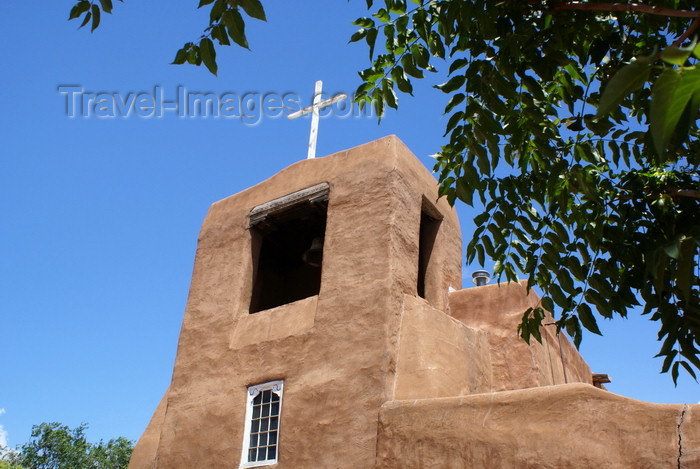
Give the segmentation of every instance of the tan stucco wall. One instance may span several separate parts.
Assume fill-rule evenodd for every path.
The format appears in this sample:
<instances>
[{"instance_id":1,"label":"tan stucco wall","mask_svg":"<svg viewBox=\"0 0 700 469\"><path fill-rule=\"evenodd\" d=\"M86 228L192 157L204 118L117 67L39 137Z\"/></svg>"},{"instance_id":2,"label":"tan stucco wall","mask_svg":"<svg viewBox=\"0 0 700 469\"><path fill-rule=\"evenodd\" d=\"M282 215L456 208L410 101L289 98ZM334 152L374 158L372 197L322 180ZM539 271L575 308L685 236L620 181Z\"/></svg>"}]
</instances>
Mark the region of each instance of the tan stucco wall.
<instances>
[{"instance_id":1,"label":"tan stucco wall","mask_svg":"<svg viewBox=\"0 0 700 469\"><path fill-rule=\"evenodd\" d=\"M587 364L565 336L557 337L555 326L541 327L542 344L533 339L529 345L518 336L517 328L523 313L528 307L537 305L539 300L534 292L528 293L524 284L513 283L470 288L449 293L448 314L431 306L423 299L405 294L401 315L398 367L394 396L395 400L457 396L494 391L499 391L577 382L592 384L591 372ZM549 316L545 322L553 321Z\"/></svg>"},{"instance_id":2,"label":"tan stucco wall","mask_svg":"<svg viewBox=\"0 0 700 469\"><path fill-rule=\"evenodd\" d=\"M147 427L135 446L134 450L131 455L130 466L139 467L145 469L151 469L155 463L155 456L159 443L162 426L165 415L167 404L168 392L166 391L151 419Z\"/></svg>"},{"instance_id":3,"label":"tan stucco wall","mask_svg":"<svg viewBox=\"0 0 700 469\"><path fill-rule=\"evenodd\" d=\"M338 448L343 448L343 467L372 467L376 455L377 413L382 403L391 398L394 385L401 311L404 295L416 295L419 227L423 198L432 201L443 217L430 264L428 301L437 308L445 308L448 286L461 287L461 240L456 213L444 200L437 201L437 186L433 177L396 137L389 137L324 158L298 162L258 185L212 205L200 233L190 293L180 336L174 371L155 453L148 454L141 441L129 468L189 469L197 467L234 468L240 463L247 386L279 379L285 380L281 422L279 467L337 467ZM321 286L318 297L248 316L252 285L251 237L248 228L248 214L253 207L322 182L330 184ZM254 330L253 323L262 323L261 330ZM274 322L274 315L285 317Z\"/></svg>"},{"instance_id":4,"label":"tan stucco wall","mask_svg":"<svg viewBox=\"0 0 700 469\"><path fill-rule=\"evenodd\" d=\"M525 310L538 305L539 299L534 292L528 293L524 283L496 284L466 289L450 293L448 311L451 316L472 328L486 332L490 346L492 370L491 390L496 391L579 382L592 384L591 370L575 348L563 333L558 339L554 325L541 327L542 343L537 342L533 337L529 345L519 337L517 330ZM562 363L562 354L565 361L567 380L564 379L564 367ZM553 322L552 317L547 317L543 323Z\"/></svg>"},{"instance_id":5,"label":"tan stucco wall","mask_svg":"<svg viewBox=\"0 0 700 469\"><path fill-rule=\"evenodd\" d=\"M700 405L651 404L629 399L583 384L571 384L512 391L508 391L449 398L389 402L381 408L376 468L493 469L529 468L536 469L587 468L627 468L631 469L682 468L690 469L700 467L698 425L691 422L700 415Z\"/></svg>"},{"instance_id":6,"label":"tan stucco wall","mask_svg":"<svg viewBox=\"0 0 700 469\"><path fill-rule=\"evenodd\" d=\"M393 396L396 400L453 396L490 391L492 387L491 351L486 333L466 326L443 312L432 307L423 299L405 295L403 304L395 391Z\"/></svg>"}]
</instances>

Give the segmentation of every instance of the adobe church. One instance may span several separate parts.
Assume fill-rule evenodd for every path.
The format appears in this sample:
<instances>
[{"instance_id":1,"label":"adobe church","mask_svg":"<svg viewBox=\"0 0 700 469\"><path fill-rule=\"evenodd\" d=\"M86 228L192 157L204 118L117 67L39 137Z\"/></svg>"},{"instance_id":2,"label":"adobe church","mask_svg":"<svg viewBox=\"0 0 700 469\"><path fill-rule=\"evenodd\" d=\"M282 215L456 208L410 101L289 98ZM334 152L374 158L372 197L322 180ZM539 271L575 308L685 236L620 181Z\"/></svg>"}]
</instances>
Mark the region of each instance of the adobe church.
<instances>
[{"instance_id":1,"label":"adobe church","mask_svg":"<svg viewBox=\"0 0 700 469\"><path fill-rule=\"evenodd\" d=\"M604 390L576 349L551 326L542 326L543 343L527 344L516 335L522 312L539 301L520 284L485 285L461 290L463 253L456 211L438 196L435 178L396 137L391 136L319 159L300 161L255 186L212 205L200 233L190 291L170 385L133 453L129 469L318 468L699 468L700 459L700 405L651 404L629 399Z\"/></svg>"}]
</instances>

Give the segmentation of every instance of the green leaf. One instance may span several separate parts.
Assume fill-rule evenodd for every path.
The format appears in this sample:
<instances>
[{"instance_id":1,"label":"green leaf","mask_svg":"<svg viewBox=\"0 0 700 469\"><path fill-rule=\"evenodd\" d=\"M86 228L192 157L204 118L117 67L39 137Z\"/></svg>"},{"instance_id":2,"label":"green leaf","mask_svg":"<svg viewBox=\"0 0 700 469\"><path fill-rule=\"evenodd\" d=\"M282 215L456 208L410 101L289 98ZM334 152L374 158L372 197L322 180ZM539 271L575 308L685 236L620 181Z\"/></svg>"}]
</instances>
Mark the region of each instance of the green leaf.
<instances>
[{"instance_id":1,"label":"green leaf","mask_svg":"<svg viewBox=\"0 0 700 469\"><path fill-rule=\"evenodd\" d=\"M445 108L444 114L447 114L452 110L458 105L464 101L465 97L465 95L461 93L459 93L452 96L449 101Z\"/></svg>"},{"instance_id":2,"label":"green leaf","mask_svg":"<svg viewBox=\"0 0 700 469\"><path fill-rule=\"evenodd\" d=\"M697 248L693 239L691 238L685 238L680 245L680 257L677 269L677 284L683 298L687 301L691 301L691 289L693 278L693 273L696 266L694 262L694 258Z\"/></svg>"},{"instance_id":3,"label":"green leaf","mask_svg":"<svg viewBox=\"0 0 700 469\"><path fill-rule=\"evenodd\" d=\"M477 165L481 174L486 176L490 175L491 171L491 167L488 155L483 146L477 144L473 146L473 149L476 154L477 158Z\"/></svg>"},{"instance_id":4,"label":"green leaf","mask_svg":"<svg viewBox=\"0 0 700 469\"><path fill-rule=\"evenodd\" d=\"M348 43L351 43L356 42L362 39L366 36L368 30L364 29L360 29L352 35Z\"/></svg>"},{"instance_id":5,"label":"green leaf","mask_svg":"<svg viewBox=\"0 0 700 469\"><path fill-rule=\"evenodd\" d=\"M351 23L352 24L366 29L373 28L374 28L375 24L375 23L371 18L361 17L363 18L359 18Z\"/></svg>"},{"instance_id":6,"label":"green leaf","mask_svg":"<svg viewBox=\"0 0 700 469\"><path fill-rule=\"evenodd\" d=\"M642 57L623 67L609 80L600 99L595 119L599 119L604 117L616 108L624 98L633 92L641 88L648 79L651 69L652 63L650 58Z\"/></svg>"},{"instance_id":7,"label":"green leaf","mask_svg":"<svg viewBox=\"0 0 700 469\"><path fill-rule=\"evenodd\" d=\"M103 11L107 13L111 13L113 8L112 1L110 0L99 0Z\"/></svg>"},{"instance_id":8,"label":"green leaf","mask_svg":"<svg viewBox=\"0 0 700 469\"><path fill-rule=\"evenodd\" d=\"M69 20L77 18L90 9L90 2L86 0L82 0L74 5L71 10L69 16ZM87 22L82 25L87 24Z\"/></svg>"},{"instance_id":9,"label":"green leaf","mask_svg":"<svg viewBox=\"0 0 700 469\"><path fill-rule=\"evenodd\" d=\"M456 71L462 68L468 64L468 60L464 58L459 58L461 59L457 59L453 62L452 63L449 68L449 74L451 74Z\"/></svg>"},{"instance_id":10,"label":"green leaf","mask_svg":"<svg viewBox=\"0 0 700 469\"><path fill-rule=\"evenodd\" d=\"M259 0L240 0L240 5L248 16L259 20L266 21L266 16L262 5Z\"/></svg>"},{"instance_id":11,"label":"green leaf","mask_svg":"<svg viewBox=\"0 0 700 469\"><path fill-rule=\"evenodd\" d=\"M656 151L659 156L664 155L675 129L685 109L694 93L700 93L700 69L667 69L659 77L653 87L650 110L650 129Z\"/></svg>"},{"instance_id":12,"label":"green leaf","mask_svg":"<svg viewBox=\"0 0 700 469\"><path fill-rule=\"evenodd\" d=\"M540 343L542 343L542 339L541 334L540 327L542 327L542 321L545 316L543 309L541 307L537 307L532 310L532 316L529 320L528 329L531 335Z\"/></svg>"},{"instance_id":13,"label":"green leaf","mask_svg":"<svg viewBox=\"0 0 700 469\"><path fill-rule=\"evenodd\" d=\"M194 65L199 65L201 62L201 58L199 52L199 46L189 43L187 50L187 63Z\"/></svg>"},{"instance_id":14,"label":"green leaf","mask_svg":"<svg viewBox=\"0 0 700 469\"><path fill-rule=\"evenodd\" d=\"M582 332L579 320L577 316L570 316L566 321L565 325L566 327L566 331L573 339L575 347L578 349L580 345L582 337Z\"/></svg>"},{"instance_id":15,"label":"green leaf","mask_svg":"<svg viewBox=\"0 0 700 469\"><path fill-rule=\"evenodd\" d=\"M677 239L672 242L663 246L664 252L670 257L677 260L680 256L680 239Z\"/></svg>"},{"instance_id":16,"label":"green leaf","mask_svg":"<svg viewBox=\"0 0 700 469\"><path fill-rule=\"evenodd\" d=\"M472 205L473 199L474 188L469 186L463 178L459 178L456 182L456 191L457 197L468 205Z\"/></svg>"},{"instance_id":17,"label":"green leaf","mask_svg":"<svg viewBox=\"0 0 700 469\"><path fill-rule=\"evenodd\" d=\"M213 24L219 21L224 13L227 9L227 5L225 0L216 0L216 1L210 11L210 24ZM239 12L235 9L231 11Z\"/></svg>"},{"instance_id":18,"label":"green leaf","mask_svg":"<svg viewBox=\"0 0 700 469\"><path fill-rule=\"evenodd\" d=\"M584 303L580 303L577 307L577 311L578 317L581 323L585 328L594 333L598 335L602 335L602 334L598 327L594 316L588 304Z\"/></svg>"},{"instance_id":19,"label":"green leaf","mask_svg":"<svg viewBox=\"0 0 700 469\"><path fill-rule=\"evenodd\" d=\"M428 41L429 49L432 55L444 59L445 57L445 49L439 34L435 31L431 31Z\"/></svg>"},{"instance_id":20,"label":"green leaf","mask_svg":"<svg viewBox=\"0 0 700 469\"><path fill-rule=\"evenodd\" d=\"M553 283L550 286L549 294L550 292L551 297L558 306L564 309L568 309L570 304L568 297L566 296L558 285Z\"/></svg>"},{"instance_id":21,"label":"green leaf","mask_svg":"<svg viewBox=\"0 0 700 469\"><path fill-rule=\"evenodd\" d=\"M100 22L100 18L101 14L100 9L97 5L93 4L91 8L92 12L92 21L91 32L92 32L99 26Z\"/></svg>"},{"instance_id":22,"label":"green leaf","mask_svg":"<svg viewBox=\"0 0 700 469\"><path fill-rule=\"evenodd\" d=\"M394 109L397 109L397 100L396 95L393 88L393 84L390 80L384 79L382 85L382 95L384 100L388 106Z\"/></svg>"},{"instance_id":23,"label":"green leaf","mask_svg":"<svg viewBox=\"0 0 700 469\"><path fill-rule=\"evenodd\" d=\"M420 78L418 79L425 77L422 71L416 67L415 61L413 55L404 55L401 60L401 63L406 74L411 75L409 76L416 78Z\"/></svg>"},{"instance_id":24,"label":"green leaf","mask_svg":"<svg viewBox=\"0 0 700 469\"><path fill-rule=\"evenodd\" d=\"M550 312L550 313L554 311L554 303L550 297L546 296L541 298L541 304L543 308Z\"/></svg>"},{"instance_id":25,"label":"green leaf","mask_svg":"<svg viewBox=\"0 0 700 469\"><path fill-rule=\"evenodd\" d=\"M85 16L83 22L81 23L80 28L84 27L89 22L92 17L92 13L90 12L88 12Z\"/></svg>"},{"instance_id":26,"label":"green leaf","mask_svg":"<svg viewBox=\"0 0 700 469\"><path fill-rule=\"evenodd\" d=\"M201 8L202 7L210 4L214 2L214 0L200 0L199 4L197 8Z\"/></svg>"},{"instance_id":27,"label":"green leaf","mask_svg":"<svg viewBox=\"0 0 700 469\"><path fill-rule=\"evenodd\" d=\"M377 17L378 19L384 23L388 23L390 21L391 17L389 13L386 9L382 8L381 7L373 16Z\"/></svg>"},{"instance_id":28,"label":"green leaf","mask_svg":"<svg viewBox=\"0 0 700 469\"><path fill-rule=\"evenodd\" d=\"M677 355L677 350L670 350L666 353L665 353L657 355L657 357L659 356L666 355L666 357L662 366L662 371L660 372L664 373L668 371L674 359Z\"/></svg>"},{"instance_id":29,"label":"green leaf","mask_svg":"<svg viewBox=\"0 0 700 469\"><path fill-rule=\"evenodd\" d=\"M419 44L413 44L410 50L416 65L421 68L425 69L429 69L429 58L430 56L428 51L423 45Z\"/></svg>"},{"instance_id":30,"label":"green leaf","mask_svg":"<svg viewBox=\"0 0 700 469\"><path fill-rule=\"evenodd\" d=\"M223 19L228 31L229 35L234 42L245 49L250 49L245 34L245 23L240 13L234 9L228 9L223 15Z\"/></svg>"},{"instance_id":31,"label":"green leaf","mask_svg":"<svg viewBox=\"0 0 700 469\"><path fill-rule=\"evenodd\" d=\"M412 86L405 75L404 71L402 67L397 65L392 71L392 77L396 84L399 90L404 93L411 94L413 90Z\"/></svg>"},{"instance_id":32,"label":"green leaf","mask_svg":"<svg viewBox=\"0 0 700 469\"><path fill-rule=\"evenodd\" d=\"M186 48L181 48L181 49L177 51L175 58L172 63L173 64L184 64L187 59L187 53L185 49Z\"/></svg>"},{"instance_id":33,"label":"green leaf","mask_svg":"<svg viewBox=\"0 0 700 469\"><path fill-rule=\"evenodd\" d=\"M687 49L677 47L677 46L672 45L665 48L660 54L660 58L665 62L673 65L677 65L682 66L687 60L690 56L692 51Z\"/></svg>"},{"instance_id":34,"label":"green leaf","mask_svg":"<svg viewBox=\"0 0 700 469\"><path fill-rule=\"evenodd\" d=\"M225 25L221 23L213 27L211 31L211 38L217 40L220 45L227 46L231 45Z\"/></svg>"},{"instance_id":35,"label":"green leaf","mask_svg":"<svg viewBox=\"0 0 700 469\"><path fill-rule=\"evenodd\" d=\"M446 127L445 135L447 135L451 130L455 128L462 118L463 118L464 114L462 111L458 111L449 118L448 123Z\"/></svg>"},{"instance_id":36,"label":"green leaf","mask_svg":"<svg viewBox=\"0 0 700 469\"><path fill-rule=\"evenodd\" d=\"M692 377L697 381L697 377L695 372L691 367L686 361L680 361L681 364Z\"/></svg>"},{"instance_id":37,"label":"green leaf","mask_svg":"<svg viewBox=\"0 0 700 469\"><path fill-rule=\"evenodd\" d=\"M384 106L384 100L382 94L382 90L378 87L373 90L372 96L372 103L374 107L376 115L378 116L378 122L383 118L385 109Z\"/></svg>"},{"instance_id":38,"label":"green leaf","mask_svg":"<svg viewBox=\"0 0 700 469\"><path fill-rule=\"evenodd\" d=\"M458 75L453 77L445 83L434 87L446 93L451 93L457 90L463 86L467 78L463 75Z\"/></svg>"},{"instance_id":39,"label":"green leaf","mask_svg":"<svg viewBox=\"0 0 700 469\"><path fill-rule=\"evenodd\" d=\"M375 45L378 32L377 29L368 29L365 39L369 47L369 57L371 61L373 58Z\"/></svg>"},{"instance_id":40,"label":"green leaf","mask_svg":"<svg viewBox=\"0 0 700 469\"><path fill-rule=\"evenodd\" d=\"M673 365L671 372L672 376L672 380L677 387L677 381L679 374L679 366L680 362L675 362Z\"/></svg>"},{"instance_id":41,"label":"green leaf","mask_svg":"<svg viewBox=\"0 0 700 469\"><path fill-rule=\"evenodd\" d=\"M209 38L203 38L200 42L199 46L200 48L200 54L203 62L209 71L216 76L218 69L216 62L216 52L214 46L212 42Z\"/></svg>"},{"instance_id":42,"label":"green leaf","mask_svg":"<svg viewBox=\"0 0 700 469\"><path fill-rule=\"evenodd\" d=\"M575 293L574 285L570 275L566 270L562 269L559 274L558 279L560 285L565 292L571 294Z\"/></svg>"}]
</instances>

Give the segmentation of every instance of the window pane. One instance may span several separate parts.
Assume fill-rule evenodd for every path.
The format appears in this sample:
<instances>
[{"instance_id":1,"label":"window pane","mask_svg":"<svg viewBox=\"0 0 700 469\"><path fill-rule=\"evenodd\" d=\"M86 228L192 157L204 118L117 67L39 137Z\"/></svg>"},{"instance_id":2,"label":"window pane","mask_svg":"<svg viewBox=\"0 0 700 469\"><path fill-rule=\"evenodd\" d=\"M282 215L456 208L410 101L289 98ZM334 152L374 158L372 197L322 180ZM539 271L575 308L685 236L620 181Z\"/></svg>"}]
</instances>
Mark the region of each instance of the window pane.
<instances>
[{"instance_id":1,"label":"window pane","mask_svg":"<svg viewBox=\"0 0 700 469\"><path fill-rule=\"evenodd\" d=\"M247 424L248 432L244 438L244 444L247 454L243 460L253 464L276 462L279 452L278 446L281 404L281 396L272 391L272 386L279 382L274 382L249 388L249 390L260 390L255 397L248 395L247 404L248 408L247 412L249 420ZM281 385L279 385L279 392L282 392Z\"/></svg>"}]
</instances>

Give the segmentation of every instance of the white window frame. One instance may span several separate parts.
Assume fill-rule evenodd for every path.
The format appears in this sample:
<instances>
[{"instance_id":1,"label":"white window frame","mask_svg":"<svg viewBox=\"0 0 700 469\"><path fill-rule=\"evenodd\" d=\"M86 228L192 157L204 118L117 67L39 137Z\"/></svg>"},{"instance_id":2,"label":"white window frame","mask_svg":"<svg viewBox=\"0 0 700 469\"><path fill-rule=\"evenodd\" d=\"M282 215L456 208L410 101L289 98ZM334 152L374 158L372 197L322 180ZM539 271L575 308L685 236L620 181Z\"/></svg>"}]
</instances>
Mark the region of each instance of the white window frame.
<instances>
[{"instance_id":1,"label":"white window frame","mask_svg":"<svg viewBox=\"0 0 700 469\"><path fill-rule=\"evenodd\" d=\"M284 384L283 381L279 380L248 387L244 435L242 448L240 468L247 468L271 465L278 463L281 420L283 389ZM253 418L253 401L261 392L269 390L279 397L279 406L276 447L275 458L261 461L248 461L248 453L250 448L251 432L251 426Z\"/></svg>"}]
</instances>

